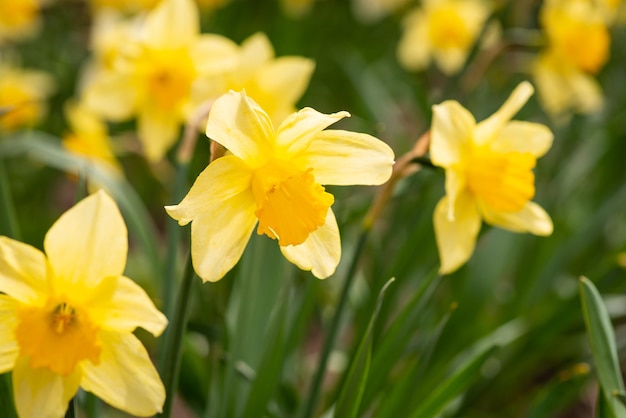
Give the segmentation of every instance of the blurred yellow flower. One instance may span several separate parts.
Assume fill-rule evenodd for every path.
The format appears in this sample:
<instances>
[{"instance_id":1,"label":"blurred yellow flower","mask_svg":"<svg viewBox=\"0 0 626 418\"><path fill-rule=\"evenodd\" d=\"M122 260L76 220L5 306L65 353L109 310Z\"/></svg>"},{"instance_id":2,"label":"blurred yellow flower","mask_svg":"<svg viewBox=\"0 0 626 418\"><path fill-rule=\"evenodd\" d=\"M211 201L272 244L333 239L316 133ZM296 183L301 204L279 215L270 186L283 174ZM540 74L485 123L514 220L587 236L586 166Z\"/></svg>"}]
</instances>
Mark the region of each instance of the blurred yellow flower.
<instances>
[{"instance_id":1,"label":"blurred yellow flower","mask_svg":"<svg viewBox=\"0 0 626 418\"><path fill-rule=\"evenodd\" d=\"M158 4L159 0L91 0L91 3L97 11L104 9L115 10L126 12L137 12L142 11L149 10L153 8Z\"/></svg>"},{"instance_id":2,"label":"blurred yellow flower","mask_svg":"<svg viewBox=\"0 0 626 418\"><path fill-rule=\"evenodd\" d=\"M355 16L360 20L366 23L371 23L377 21L394 12L400 9L404 6L409 3L410 0L352 0L352 6Z\"/></svg>"},{"instance_id":3,"label":"blurred yellow flower","mask_svg":"<svg viewBox=\"0 0 626 418\"><path fill-rule=\"evenodd\" d=\"M40 6L38 0L0 0L0 44L9 40L20 40L28 37L32 35L38 30L40 23L39 12Z\"/></svg>"},{"instance_id":4,"label":"blurred yellow flower","mask_svg":"<svg viewBox=\"0 0 626 418\"><path fill-rule=\"evenodd\" d=\"M71 132L64 136L62 142L64 147L72 153L86 157L99 164L104 164L109 168L113 169L116 173L121 173L121 167L113 152L107 130L106 124L87 108L78 103L71 102L66 104L65 113L67 119L70 126Z\"/></svg>"},{"instance_id":5,"label":"blurred yellow flower","mask_svg":"<svg viewBox=\"0 0 626 418\"><path fill-rule=\"evenodd\" d=\"M86 105L104 118L116 121L137 115L138 134L148 160L159 161L176 140L180 124L192 109L193 88L200 78L218 74L231 69L236 63L237 46L231 41L218 35L200 35L197 6L190 0L164 0L147 16L137 35L125 40L125 44L116 54L116 59L111 70L101 69L92 73L91 78L87 80L83 96Z\"/></svg>"},{"instance_id":6,"label":"blurred yellow flower","mask_svg":"<svg viewBox=\"0 0 626 418\"><path fill-rule=\"evenodd\" d=\"M397 53L399 61L407 70L424 70L433 60L445 75L452 75L458 72L463 66L471 49L482 29L485 22L491 11L487 2L480 0L425 0L420 8L412 10L406 17L404 21L404 32L400 40Z\"/></svg>"},{"instance_id":7,"label":"blurred yellow flower","mask_svg":"<svg viewBox=\"0 0 626 418\"><path fill-rule=\"evenodd\" d=\"M32 246L4 237L0 237L0 313L0 373L12 371L14 398L19 416L23 418L62 417L70 400L80 387L95 394L111 405L134 415L149 416L160 411L165 397L163 385L143 345L132 333L139 326L157 336L161 334L167 323L165 316L159 312L143 289L123 274L127 253L127 230L115 202L105 193L101 191L80 202L60 217L49 230L44 241L45 254Z\"/></svg>"},{"instance_id":8,"label":"blurred yellow flower","mask_svg":"<svg viewBox=\"0 0 626 418\"><path fill-rule=\"evenodd\" d=\"M274 124L278 125L286 117L296 111L296 103L304 93L307 87L315 66L314 62L310 59L297 56L286 56L276 58L274 50L267 36L262 33L257 33L244 40L239 50L237 67L232 71L225 74L218 96L223 94L230 90L245 90L247 95L256 101L270 116Z\"/></svg>"},{"instance_id":9,"label":"blurred yellow flower","mask_svg":"<svg viewBox=\"0 0 626 418\"><path fill-rule=\"evenodd\" d=\"M13 131L20 128L34 126L43 116L47 110L46 101L53 89L53 80L49 75L41 71L21 69L7 63L0 62L0 130Z\"/></svg>"},{"instance_id":10,"label":"blurred yellow flower","mask_svg":"<svg viewBox=\"0 0 626 418\"><path fill-rule=\"evenodd\" d=\"M466 262L473 252L482 219L493 225L517 232L530 232L536 235L551 235L553 227L550 217L540 206L531 201L535 193L533 169L537 159L545 154L552 145L553 135L547 127L541 124L510 120L532 95L533 89L531 83L523 82L515 90L499 110L478 124L472 115L456 101L447 101L433 107L430 154L433 163L446 169L446 196L437 204L434 214L434 223L436 239L441 261L440 273L444 274L453 272Z\"/></svg>"},{"instance_id":11,"label":"blurred yellow flower","mask_svg":"<svg viewBox=\"0 0 626 418\"><path fill-rule=\"evenodd\" d=\"M596 4L588 0L553 0L545 2L541 12L541 22L546 34L548 46L538 57L532 69L540 100L547 112L555 116L573 111L584 113L594 113L602 107L603 97L600 85L593 77L605 64L609 57L610 38L604 13Z\"/></svg>"},{"instance_id":12,"label":"blurred yellow flower","mask_svg":"<svg viewBox=\"0 0 626 418\"><path fill-rule=\"evenodd\" d=\"M309 13L312 7L315 0L280 0L280 3L283 10L287 15L293 18L300 18Z\"/></svg>"},{"instance_id":13,"label":"blurred yellow flower","mask_svg":"<svg viewBox=\"0 0 626 418\"><path fill-rule=\"evenodd\" d=\"M182 225L192 222L192 256L195 270L204 281L216 281L222 278L239 260L254 228L258 222L257 233L278 240L282 252L288 260L319 278L325 278L333 274L339 262L341 251L338 227L331 207L335 198L325 190L322 184L343 185L357 184L374 185L385 183L391 174L394 155L392 150L380 140L366 134L337 130L323 130L348 115L347 111L326 115L307 107L288 116L276 130L266 112L243 92L237 93L232 91L218 98L210 112L206 133L208 137L224 146L229 152L226 156L216 159L200 174L189 192L179 205L165 207L168 214Z\"/></svg>"}]
</instances>

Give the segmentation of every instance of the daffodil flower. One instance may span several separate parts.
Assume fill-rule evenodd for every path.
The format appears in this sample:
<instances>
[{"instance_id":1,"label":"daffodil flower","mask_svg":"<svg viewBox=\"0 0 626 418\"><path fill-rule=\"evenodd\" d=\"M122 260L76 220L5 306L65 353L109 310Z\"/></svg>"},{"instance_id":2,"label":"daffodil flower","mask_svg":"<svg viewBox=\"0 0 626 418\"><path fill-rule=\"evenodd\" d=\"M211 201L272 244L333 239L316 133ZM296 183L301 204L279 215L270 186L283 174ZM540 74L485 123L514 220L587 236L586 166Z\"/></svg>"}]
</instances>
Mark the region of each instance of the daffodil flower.
<instances>
[{"instance_id":1,"label":"daffodil flower","mask_svg":"<svg viewBox=\"0 0 626 418\"><path fill-rule=\"evenodd\" d=\"M48 418L62 417L70 400L80 387L95 394L111 405L134 415L149 416L160 411L165 397L164 387L143 345L132 333L139 326L158 337L164 329L168 321L155 307L145 291L133 281L123 275L127 253L127 231L122 217L114 201L105 193L101 191L84 199L60 217L46 234L44 242L45 254L32 246L4 237L0 237L0 332L0 373L12 371L14 397L19 417Z\"/></svg>"},{"instance_id":2,"label":"daffodil flower","mask_svg":"<svg viewBox=\"0 0 626 418\"><path fill-rule=\"evenodd\" d=\"M463 66L472 47L481 31L490 11L488 3L481 0L424 0L421 7L410 11L404 21L404 32L398 46L398 60L407 70L425 70L432 59L444 74L451 75L457 73Z\"/></svg>"},{"instance_id":3,"label":"daffodil flower","mask_svg":"<svg viewBox=\"0 0 626 418\"><path fill-rule=\"evenodd\" d=\"M471 113L455 101L447 101L433 107L430 154L433 163L446 169L446 196L439 201L434 212L434 223L436 239L441 261L440 273L452 273L468 260L473 252L482 219L493 225L517 232L528 232L538 235L551 235L553 227L550 217L540 206L530 200L535 196L534 169L537 159L545 154L552 145L553 135L547 127L541 124L511 120L532 94L534 89L530 83L522 82L499 110L487 119L477 124Z\"/></svg>"},{"instance_id":4,"label":"daffodil flower","mask_svg":"<svg viewBox=\"0 0 626 418\"><path fill-rule=\"evenodd\" d=\"M386 144L368 134L323 129L349 115L345 112L322 114L311 108L305 108L289 116L275 129L267 113L243 92L238 93L232 91L218 98L210 112L206 133L208 137L224 146L229 152L226 156L216 159L199 175L186 197L178 205L166 207L167 213L183 226L191 222L191 251L195 270L204 281L216 281L223 277L239 260L254 228L258 222L257 233L277 240L285 257L303 270L310 270L317 278L326 278L334 272L341 256L340 237L335 217L331 208L334 198L321 184L344 185L354 184L375 185L384 183L391 175L394 153Z\"/></svg>"},{"instance_id":5,"label":"daffodil flower","mask_svg":"<svg viewBox=\"0 0 626 418\"><path fill-rule=\"evenodd\" d=\"M159 161L176 140L180 124L193 112L195 92L204 79L223 73L236 65L237 45L228 39L218 35L200 35L198 9L192 0L164 0L147 15L136 35L123 41L124 30L112 35L112 39L125 44L116 49L107 40L103 40L105 51L112 53L115 60L111 69L96 70L87 81L83 96L86 105L106 119L117 121L137 115L138 135L149 161Z\"/></svg>"}]
</instances>

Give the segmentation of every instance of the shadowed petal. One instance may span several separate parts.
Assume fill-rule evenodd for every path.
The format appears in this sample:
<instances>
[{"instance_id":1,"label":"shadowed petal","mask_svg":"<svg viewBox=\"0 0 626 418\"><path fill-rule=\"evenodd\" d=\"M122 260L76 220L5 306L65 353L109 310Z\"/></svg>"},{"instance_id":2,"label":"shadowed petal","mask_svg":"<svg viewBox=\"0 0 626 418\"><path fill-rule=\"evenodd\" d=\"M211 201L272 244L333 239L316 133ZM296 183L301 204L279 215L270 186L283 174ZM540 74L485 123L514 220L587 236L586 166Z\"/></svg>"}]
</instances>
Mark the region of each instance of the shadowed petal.
<instances>
[{"instance_id":1,"label":"shadowed petal","mask_svg":"<svg viewBox=\"0 0 626 418\"><path fill-rule=\"evenodd\" d=\"M191 228L192 256L194 268L203 281L218 281L239 261L257 221L255 213L256 204L251 192L246 191L224 200L214 200L201 215L193 220Z\"/></svg>"},{"instance_id":2,"label":"shadowed petal","mask_svg":"<svg viewBox=\"0 0 626 418\"><path fill-rule=\"evenodd\" d=\"M37 249L31 246L9 238L4 236L0 236L0 291L7 294L21 302L30 303L38 299L44 298L47 294L49 287L46 270L47 266L45 255Z\"/></svg>"},{"instance_id":3,"label":"shadowed petal","mask_svg":"<svg viewBox=\"0 0 626 418\"><path fill-rule=\"evenodd\" d=\"M433 106L433 118L431 132L430 154L432 162L436 165L446 167L461 161L462 155L466 152L465 148L470 146L473 140L473 134L475 126L475 119L468 110L463 107L456 101L446 101L438 105Z\"/></svg>"},{"instance_id":4,"label":"shadowed petal","mask_svg":"<svg viewBox=\"0 0 626 418\"><path fill-rule=\"evenodd\" d=\"M277 132L276 139L277 145L285 155L284 157L288 158L306 149L312 142L314 138L322 132L325 128L346 117L350 117L349 113L344 111L331 114L323 114L311 108L305 108L288 116L279 127Z\"/></svg>"},{"instance_id":5,"label":"shadowed petal","mask_svg":"<svg viewBox=\"0 0 626 418\"><path fill-rule=\"evenodd\" d=\"M17 301L6 295L0 295L0 373L5 373L13 369L19 352L19 348L17 342L15 334L15 328L17 325L17 311L18 305Z\"/></svg>"},{"instance_id":6,"label":"shadowed petal","mask_svg":"<svg viewBox=\"0 0 626 418\"><path fill-rule=\"evenodd\" d=\"M450 219L448 215L448 206L447 197L442 198L437 205L434 212L434 220L435 235L441 263L440 274L448 274L453 272L463 265L471 256L474 250L477 236L481 225L481 219L479 215L477 206L473 198L467 193L462 193L457 198L454 213L454 219Z\"/></svg>"},{"instance_id":7,"label":"shadowed petal","mask_svg":"<svg viewBox=\"0 0 626 418\"><path fill-rule=\"evenodd\" d=\"M99 280L109 276L119 277L125 269L128 243L127 230L123 219L116 204L110 196L101 190L81 201L67 211L55 222L46 235L44 242L44 247L51 267L55 274L55 280L62 280L68 284L84 283L85 286L95 285Z\"/></svg>"},{"instance_id":8,"label":"shadowed petal","mask_svg":"<svg viewBox=\"0 0 626 418\"><path fill-rule=\"evenodd\" d=\"M141 342L131 333L119 333L101 330L102 350L99 365L88 362L82 363L83 375L81 385L85 390L91 392L116 408L137 416L151 416L161 411L165 398L165 390L157 372Z\"/></svg>"},{"instance_id":9,"label":"shadowed petal","mask_svg":"<svg viewBox=\"0 0 626 418\"><path fill-rule=\"evenodd\" d=\"M244 92L238 92L230 91L216 100L211 109L205 134L211 139L221 144L235 155L243 160L249 165L255 167L262 163L267 156L274 140L274 131L272 123L266 112L253 100L247 97Z\"/></svg>"},{"instance_id":10,"label":"shadowed petal","mask_svg":"<svg viewBox=\"0 0 626 418\"><path fill-rule=\"evenodd\" d=\"M45 368L32 369L27 357L19 357L16 362L12 373L14 397L17 411L20 418L58 418L64 416L70 400L76 393L80 384L81 373L78 368L68 376L63 376L56 374Z\"/></svg>"},{"instance_id":11,"label":"shadowed petal","mask_svg":"<svg viewBox=\"0 0 626 418\"><path fill-rule=\"evenodd\" d=\"M553 229L553 224L549 215L537 204L533 202L528 202L522 210L518 212L499 212L491 209L485 205L481 205L481 212L486 222L499 227L515 232L529 232L535 235L544 236L552 235Z\"/></svg>"},{"instance_id":12,"label":"shadowed petal","mask_svg":"<svg viewBox=\"0 0 626 418\"><path fill-rule=\"evenodd\" d=\"M326 130L317 134L308 149L302 153L308 167L313 168L313 172L316 182L321 184L340 185L378 185L387 181L391 175L394 158L393 150L387 144L376 138L366 134L340 130Z\"/></svg>"},{"instance_id":13,"label":"shadowed petal","mask_svg":"<svg viewBox=\"0 0 626 418\"><path fill-rule=\"evenodd\" d=\"M311 271L314 276L320 279L325 279L334 273L341 257L341 248L339 231L333 211L329 208L327 214L325 224L310 234L308 238L302 244L295 246L280 246L281 251L286 258L301 269L307 271Z\"/></svg>"}]
</instances>

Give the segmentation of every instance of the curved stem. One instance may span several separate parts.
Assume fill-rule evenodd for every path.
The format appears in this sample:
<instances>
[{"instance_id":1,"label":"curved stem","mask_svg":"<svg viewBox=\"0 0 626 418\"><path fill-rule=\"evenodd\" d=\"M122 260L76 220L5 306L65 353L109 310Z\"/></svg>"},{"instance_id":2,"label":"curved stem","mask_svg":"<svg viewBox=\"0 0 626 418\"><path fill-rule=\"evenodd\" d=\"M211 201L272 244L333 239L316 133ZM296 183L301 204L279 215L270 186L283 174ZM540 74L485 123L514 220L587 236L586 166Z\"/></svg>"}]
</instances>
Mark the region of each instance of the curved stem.
<instances>
[{"instance_id":1,"label":"curved stem","mask_svg":"<svg viewBox=\"0 0 626 418\"><path fill-rule=\"evenodd\" d=\"M187 328L190 300L191 288L194 276L194 272L190 252L180 288L175 311L167 335L164 366L162 370L164 383L166 390L166 399L161 416L169 418L172 412L173 402L178 386L178 379L180 370L183 338Z\"/></svg>"},{"instance_id":2,"label":"curved stem","mask_svg":"<svg viewBox=\"0 0 626 418\"><path fill-rule=\"evenodd\" d=\"M4 159L0 157L0 223L6 223L6 225L2 228L7 230L5 231L0 230L0 233L4 233L14 239L19 240L21 239L21 234L15 211L15 209L8 179L8 175L6 169Z\"/></svg>"},{"instance_id":3,"label":"curved stem","mask_svg":"<svg viewBox=\"0 0 626 418\"><path fill-rule=\"evenodd\" d=\"M361 231L355 251L352 257L351 263L341 292L339 301L327 336L322 351L318 366L313 381L305 407L303 417L306 418L311 418L315 411L327 365L330 354L335 344L335 342L347 301L349 292L355 277L359 259L370 231L368 227Z\"/></svg>"}]
</instances>

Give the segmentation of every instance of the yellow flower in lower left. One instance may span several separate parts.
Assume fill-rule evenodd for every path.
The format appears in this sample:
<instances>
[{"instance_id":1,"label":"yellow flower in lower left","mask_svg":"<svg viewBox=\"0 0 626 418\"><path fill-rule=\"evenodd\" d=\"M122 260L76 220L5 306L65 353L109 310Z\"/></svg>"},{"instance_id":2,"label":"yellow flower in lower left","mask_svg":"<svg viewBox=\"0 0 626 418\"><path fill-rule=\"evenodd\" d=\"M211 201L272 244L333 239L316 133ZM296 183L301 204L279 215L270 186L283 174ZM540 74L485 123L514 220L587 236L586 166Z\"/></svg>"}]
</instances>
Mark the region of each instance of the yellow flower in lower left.
<instances>
[{"instance_id":1,"label":"yellow flower in lower left","mask_svg":"<svg viewBox=\"0 0 626 418\"><path fill-rule=\"evenodd\" d=\"M133 281L123 275L128 247L126 226L114 201L102 190L83 200L60 217L47 233L44 242L45 254L28 245L0 235L0 309L0 373L12 371L14 398L19 417L51 418L63 416L70 400L81 386L113 406L136 416L150 416L160 412L165 398L165 390L145 348L132 332L139 326L156 336L160 335L167 324L167 319L154 305L144 290Z\"/></svg>"}]
</instances>

